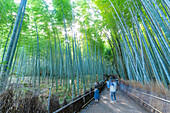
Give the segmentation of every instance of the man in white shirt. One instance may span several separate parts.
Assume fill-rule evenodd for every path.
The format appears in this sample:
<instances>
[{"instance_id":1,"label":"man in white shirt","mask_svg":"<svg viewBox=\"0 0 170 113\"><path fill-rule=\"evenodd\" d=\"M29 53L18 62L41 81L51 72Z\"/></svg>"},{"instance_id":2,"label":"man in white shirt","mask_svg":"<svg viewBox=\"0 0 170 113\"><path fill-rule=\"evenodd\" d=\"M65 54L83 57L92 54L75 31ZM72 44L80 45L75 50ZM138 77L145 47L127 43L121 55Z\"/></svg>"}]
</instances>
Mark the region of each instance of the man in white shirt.
<instances>
[{"instance_id":1,"label":"man in white shirt","mask_svg":"<svg viewBox=\"0 0 170 113\"><path fill-rule=\"evenodd\" d=\"M116 88L117 86L115 80L112 80L110 84L110 89L111 99L111 103L116 102ZM114 95L114 99L113 101L113 97ZM114 100L115 100L115 101L114 102Z\"/></svg>"}]
</instances>

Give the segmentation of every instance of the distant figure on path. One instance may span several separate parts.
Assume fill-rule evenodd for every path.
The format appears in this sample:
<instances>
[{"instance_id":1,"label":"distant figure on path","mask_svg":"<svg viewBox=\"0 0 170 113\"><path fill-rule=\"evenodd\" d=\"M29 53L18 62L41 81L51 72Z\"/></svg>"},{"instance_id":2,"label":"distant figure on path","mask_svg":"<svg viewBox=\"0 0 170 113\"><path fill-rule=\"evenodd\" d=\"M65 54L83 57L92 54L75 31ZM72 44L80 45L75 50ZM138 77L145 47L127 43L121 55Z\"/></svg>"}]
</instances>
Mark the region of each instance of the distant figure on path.
<instances>
[{"instance_id":1,"label":"distant figure on path","mask_svg":"<svg viewBox=\"0 0 170 113\"><path fill-rule=\"evenodd\" d=\"M113 77L111 75L110 78L108 81L106 81L107 90L109 91L111 82L113 79Z\"/></svg>"},{"instance_id":2,"label":"distant figure on path","mask_svg":"<svg viewBox=\"0 0 170 113\"><path fill-rule=\"evenodd\" d=\"M116 87L116 91L118 91L119 85L118 77L116 77L115 80L117 86Z\"/></svg>"},{"instance_id":3,"label":"distant figure on path","mask_svg":"<svg viewBox=\"0 0 170 113\"><path fill-rule=\"evenodd\" d=\"M111 83L113 79L112 75L111 77L110 75L109 83Z\"/></svg>"},{"instance_id":4,"label":"distant figure on path","mask_svg":"<svg viewBox=\"0 0 170 113\"><path fill-rule=\"evenodd\" d=\"M116 89L117 85L115 80L112 80L110 84L110 91L111 99L111 103L116 102ZM113 101L113 97L114 95L114 99ZM114 102L114 100L115 100L115 101Z\"/></svg>"},{"instance_id":5,"label":"distant figure on path","mask_svg":"<svg viewBox=\"0 0 170 113\"><path fill-rule=\"evenodd\" d=\"M94 96L95 102L98 102L99 100L99 82L96 82L94 88L95 86L94 92Z\"/></svg>"},{"instance_id":6,"label":"distant figure on path","mask_svg":"<svg viewBox=\"0 0 170 113\"><path fill-rule=\"evenodd\" d=\"M110 87L110 82L108 81L106 81L107 87L108 92Z\"/></svg>"},{"instance_id":7,"label":"distant figure on path","mask_svg":"<svg viewBox=\"0 0 170 113\"><path fill-rule=\"evenodd\" d=\"M109 87L110 89L110 85L113 79L112 75L111 77L110 75L109 83Z\"/></svg>"}]
</instances>

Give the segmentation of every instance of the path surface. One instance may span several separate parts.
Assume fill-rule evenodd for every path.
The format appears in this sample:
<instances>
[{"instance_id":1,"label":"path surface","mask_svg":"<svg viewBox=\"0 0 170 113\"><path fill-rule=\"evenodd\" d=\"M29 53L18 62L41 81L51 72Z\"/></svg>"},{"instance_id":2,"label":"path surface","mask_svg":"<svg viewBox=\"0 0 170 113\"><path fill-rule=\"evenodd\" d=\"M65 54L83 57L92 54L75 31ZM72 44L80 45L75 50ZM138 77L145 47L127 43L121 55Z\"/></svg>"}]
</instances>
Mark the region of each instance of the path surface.
<instances>
[{"instance_id":1,"label":"path surface","mask_svg":"<svg viewBox=\"0 0 170 113\"><path fill-rule=\"evenodd\" d=\"M117 101L118 99L117 103L110 103L110 96L109 91L106 90L108 89L104 89L104 90L100 95L100 102L95 104L93 100L85 109L80 112L83 113L150 113L144 109L139 105L128 97L127 97L119 91L117 93Z\"/></svg>"}]
</instances>

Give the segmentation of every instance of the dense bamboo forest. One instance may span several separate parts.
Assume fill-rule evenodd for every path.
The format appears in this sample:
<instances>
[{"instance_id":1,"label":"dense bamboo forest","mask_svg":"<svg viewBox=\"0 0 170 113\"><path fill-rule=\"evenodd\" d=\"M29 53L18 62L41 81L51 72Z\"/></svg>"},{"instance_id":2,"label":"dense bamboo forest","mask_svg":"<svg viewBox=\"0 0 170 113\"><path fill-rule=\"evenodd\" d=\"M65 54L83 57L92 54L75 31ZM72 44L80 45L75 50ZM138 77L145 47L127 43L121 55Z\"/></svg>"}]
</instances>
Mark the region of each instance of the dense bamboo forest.
<instances>
[{"instance_id":1,"label":"dense bamboo forest","mask_svg":"<svg viewBox=\"0 0 170 113\"><path fill-rule=\"evenodd\" d=\"M169 68L170 62L169 48L170 30L170 2L167 0L0 0L0 86L1 102L5 100L5 98L16 98L11 103L25 97L29 95L38 95L43 100L46 110L49 110L50 100L54 95L59 99L58 103L65 103L91 90L94 86L94 82L100 82L104 80L104 75L118 75L119 78L123 80L135 81L143 84L149 84L152 82L169 90L170 86L170 72ZM20 106L14 108L11 104L3 107L3 111L17 110ZM11 97L6 96L7 92Z\"/></svg>"}]
</instances>

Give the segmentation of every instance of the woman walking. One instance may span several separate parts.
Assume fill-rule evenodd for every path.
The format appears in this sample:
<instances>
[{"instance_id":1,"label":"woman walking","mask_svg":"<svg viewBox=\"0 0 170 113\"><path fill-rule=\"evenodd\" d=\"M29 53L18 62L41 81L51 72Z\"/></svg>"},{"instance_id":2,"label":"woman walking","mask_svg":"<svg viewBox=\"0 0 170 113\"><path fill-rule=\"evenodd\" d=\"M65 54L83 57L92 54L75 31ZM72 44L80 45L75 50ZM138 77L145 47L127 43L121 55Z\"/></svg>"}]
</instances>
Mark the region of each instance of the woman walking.
<instances>
[{"instance_id":1,"label":"woman walking","mask_svg":"<svg viewBox=\"0 0 170 113\"><path fill-rule=\"evenodd\" d=\"M95 102L98 102L99 100L99 83L98 82L94 84L96 85L93 87L95 87L94 92L94 96Z\"/></svg>"}]
</instances>

